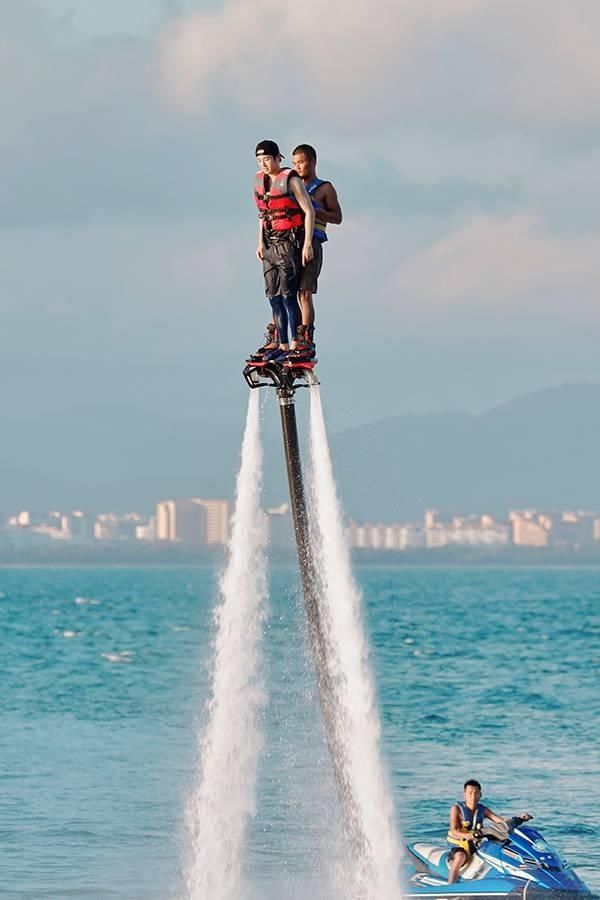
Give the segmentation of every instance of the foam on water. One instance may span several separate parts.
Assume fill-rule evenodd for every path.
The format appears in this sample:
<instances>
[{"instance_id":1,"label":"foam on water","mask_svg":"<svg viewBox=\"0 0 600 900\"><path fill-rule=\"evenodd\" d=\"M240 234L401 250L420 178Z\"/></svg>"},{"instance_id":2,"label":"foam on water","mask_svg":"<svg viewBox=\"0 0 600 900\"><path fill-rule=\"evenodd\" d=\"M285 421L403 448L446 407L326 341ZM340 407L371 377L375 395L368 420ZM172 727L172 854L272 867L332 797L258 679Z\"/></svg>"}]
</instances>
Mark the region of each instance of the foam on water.
<instances>
[{"instance_id":1,"label":"foam on water","mask_svg":"<svg viewBox=\"0 0 600 900\"><path fill-rule=\"evenodd\" d=\"M134 655L132 651L121 651L119 652L108 652L102 653L102 658L109 662L114 663L129 663L133 662L133 657Z\"/></svg>"},{"instance_id":2,"label":"foam on water","mask_svg":"<svg viewBox=\"0 0 600 900\"><path fill-rule=\"evenodd\" d=\"M310 390L310 440L311 468L310 479L314 554L321 583L322 609L326 633L328 665L333 680L337 706L338 750L345 757L341 761L352 796L350 815L359 817L356 830L365 836L361 853L353 854L354 874L349 889L370 900L389 900L400 896L398 877L399 845L395 831L392 799L380 751L380 725L375 693L368 657L368 650L361 619L361 597L351 570L349 553L344 539L342 515L332 468L319 390L315 387Z\"/></svg>"},{"instance_id":3,"label":"foam on water","mask_svg":"<svg viewBox=\"0 0 600 900\"><path fill-rule=\"evenodd\" d=\"M262 462L258 392L251 391L236 490L236 502L226 567L219 584L220 602L215 612L216 634L212 667L211 695L207 710L207 722L199 737L199 777L188 806L187 815L190 843L186 879L188 900L239 900L244 894L242 884L242 857L248 820L255 813L255 793L258 759L262 743L259 716L265 698L261 674L259 643L266 599L266 566L259 527Z\"/></svg>"}]
</instances>

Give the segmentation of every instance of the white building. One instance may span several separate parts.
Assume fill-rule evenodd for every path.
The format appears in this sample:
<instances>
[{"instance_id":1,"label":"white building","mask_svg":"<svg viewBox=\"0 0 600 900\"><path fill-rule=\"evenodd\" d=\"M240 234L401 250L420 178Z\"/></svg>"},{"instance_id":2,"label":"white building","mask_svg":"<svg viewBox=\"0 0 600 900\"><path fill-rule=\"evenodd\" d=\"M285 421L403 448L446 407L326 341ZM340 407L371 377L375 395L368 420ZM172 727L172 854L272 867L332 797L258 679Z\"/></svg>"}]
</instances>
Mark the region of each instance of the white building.
<instances>
[{"instance_id":1,"label":"white building","mask_svg":"<svg viewBox=\"0 0 600 900\"><path fill-rule=\"evenodd\" d=\"M538 513L534 510L525 510L523 511L510 511L509 518L512 529L512 542L515 546L542 547L548 546L549 540L549 535L552 525L552 520L548 516Z\"/></svg>"},{"instance_id":2,"label":"white building","mask_svg":"<svg viewBox=\"0 0 600 900\"><path fill-rule=\"evenodd\" d=\"M156 509L156 538L160 541L175 542L190 545L205 545L207 541L207 516L206 509L194 499L185 499L183 500L169 500L158 502Z\"/></svg>"}]
</instances>

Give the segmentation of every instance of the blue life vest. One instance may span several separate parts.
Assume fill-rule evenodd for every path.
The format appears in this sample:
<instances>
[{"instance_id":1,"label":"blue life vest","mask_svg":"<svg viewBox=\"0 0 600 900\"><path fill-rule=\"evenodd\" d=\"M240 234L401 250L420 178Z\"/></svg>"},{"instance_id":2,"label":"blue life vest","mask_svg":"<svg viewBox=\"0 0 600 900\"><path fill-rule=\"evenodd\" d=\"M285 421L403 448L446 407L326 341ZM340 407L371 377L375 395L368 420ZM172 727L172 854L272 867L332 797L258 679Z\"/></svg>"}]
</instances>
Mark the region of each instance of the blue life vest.
<instances>
[{"instance_id":1,"label":"blue life vest","mask_svg":"<svg viewBox=\"0 0 600 900\"><path fill-rule=\"evenodd\" d=\"M483 825L485 816L484 812L486 808L480 802L474 811L470 810L468 806L463 802L458 801L457 804L461 810L462 820L462 828L466 831L473 831L480 830Z\"/></svg>"},{"instance_id":2,"label":"blue life vest","mask_svg":"<svg viewBox=\"0 0 600 900\"><path fill-rule=\"evenodd\" d=\"M312 181L305 185L306 190L311 198L313 205L316 210L325 208L324 205L313 199L313 195L321 185L331 183L315 177ZM326 223L315 227L313 233L313 238L323 243L329 239L326 233Z\"/></svg>"},{"instance_id":3,"label":"blue life vest","mask_svg":"<svg viewBox=\"0 0 600 900\"><path fill-rule=\"evenodd\" d=\"M485 817L485 808L483 804L479 803L473 812L464 802L457 801L456 805L459 807L461 814L461 831L468 832L479 831L482 829ZM465 842L453 837L449 832L446 840L452 845L461 847L465 845Z\"/></svg>"}]
</instances>

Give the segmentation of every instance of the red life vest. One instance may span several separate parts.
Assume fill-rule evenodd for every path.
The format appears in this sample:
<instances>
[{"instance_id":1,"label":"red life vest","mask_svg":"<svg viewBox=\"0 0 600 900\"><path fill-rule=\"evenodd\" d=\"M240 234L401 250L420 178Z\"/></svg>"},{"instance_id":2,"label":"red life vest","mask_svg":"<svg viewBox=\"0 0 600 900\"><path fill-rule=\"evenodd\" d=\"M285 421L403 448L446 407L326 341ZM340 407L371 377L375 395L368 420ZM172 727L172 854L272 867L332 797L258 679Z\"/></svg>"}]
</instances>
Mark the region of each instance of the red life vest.
<instances>
[{"instance_id":1,"label":"red life vest","mask_svg":"<svg viewBox=\"0 0 600 900\"><path fill-rule=\"evenodd\" d=\"M271 182L269 191L265 193L265 173L261 171L256 173L255 180L254 194L260 217L266 227L276 231L284 231L303 226L304 220L304 215L289 187L291 169L283 168L276 175L270 176Z\"/></svg>"}]
</instances>

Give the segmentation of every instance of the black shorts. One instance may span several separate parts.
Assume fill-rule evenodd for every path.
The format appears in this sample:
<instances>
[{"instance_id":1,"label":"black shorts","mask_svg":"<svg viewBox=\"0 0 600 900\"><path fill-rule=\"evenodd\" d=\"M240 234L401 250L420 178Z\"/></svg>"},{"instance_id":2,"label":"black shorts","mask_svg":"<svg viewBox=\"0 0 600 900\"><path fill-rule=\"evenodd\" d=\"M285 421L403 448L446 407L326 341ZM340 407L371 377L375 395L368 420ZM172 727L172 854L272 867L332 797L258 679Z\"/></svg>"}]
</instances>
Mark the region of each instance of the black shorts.
<instances>
[{"instance_id":1,"label":"black shorts","mask_svg":"<svg viewBox=\"0 0 600 900\"><path fill-rule=\"evenodd\" d=\"M449 854L446 861L451 862L456 854L460 852L465 854L465 862L470 860L476 849L475 844L472 841L464 842L464 846L451 845Z\"/></svg>"},{"instance_id":2,"label":"black shorts","mask_svg":"<svg viewBox=\"0 0 600 900\"><path fill-rule=\"evenodd\" d=\"M318 278L321 272L323 257L323 242L315 239L314 238L312 243L313 251L313 259L301 270L299 289L309 291L313 294L317 294L318 282Z\"/></svg>"},{"instance_id":3,"label":"black shorts","mask_svg":"<svg viewBox=\"0 0 600 900\"><path fill-rule=\"evenodd\" d=\"M301 268L301 240L298 232L290 232L281 237L268 240L263 253L263 270L266 296L270 298L278 296L285 296L294 295L298 292Z\"/></svg>"}]
</instances>

